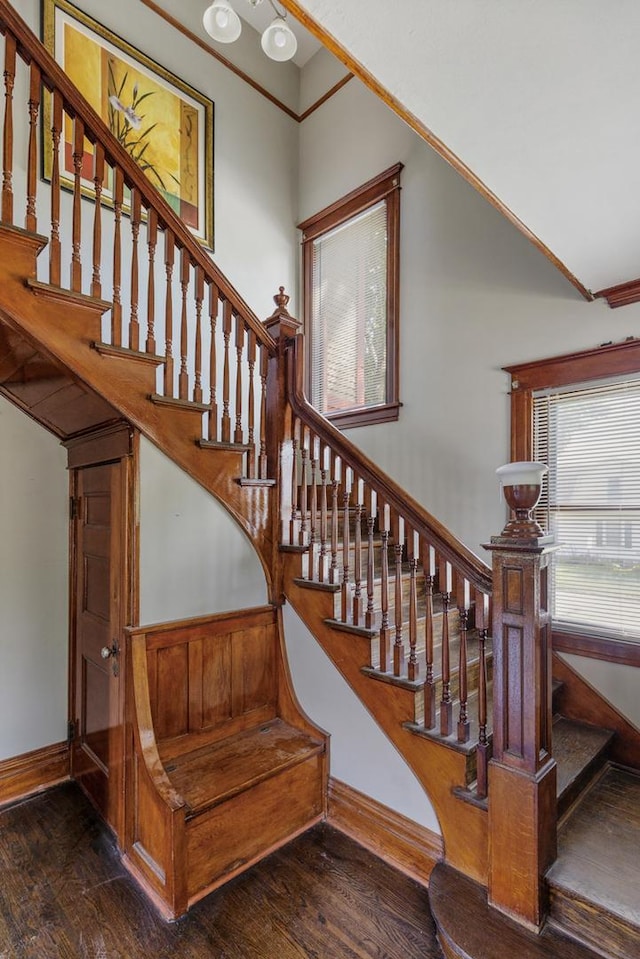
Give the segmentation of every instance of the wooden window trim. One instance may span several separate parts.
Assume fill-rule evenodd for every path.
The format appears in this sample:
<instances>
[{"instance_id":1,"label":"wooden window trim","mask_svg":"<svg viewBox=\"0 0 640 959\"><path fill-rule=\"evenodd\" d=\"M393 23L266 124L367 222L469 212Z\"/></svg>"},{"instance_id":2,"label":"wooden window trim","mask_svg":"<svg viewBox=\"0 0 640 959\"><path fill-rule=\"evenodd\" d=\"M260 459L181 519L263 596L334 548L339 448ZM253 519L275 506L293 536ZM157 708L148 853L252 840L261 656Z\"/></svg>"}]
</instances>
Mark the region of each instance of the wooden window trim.
<instances>
[{"instance_id":1,"label":"wooden window trim","mask_svg":"<svg viewBox=\"0 0 640 959\"><path fill-rule=\"evenodd\" d=\"M587 350L510 366L502 368L511 376L511 461L531 460L533 453L533 393L538 390L555 388L617 376L640 373L640 339L630 338L620 343L608 344ZM640 645L623 640L583 633L554 630L553 635L554 650L625 665L640 666Z\"/></svg>"},{"instance_id":2,"label":"wooden window trim","mask_svg":"<svg viewBox=\"0 0 640 959\"><path fill-rule=\"evenodd\" d=\"M400 227L400 174L404 164L397 163L298 225L302 233L303 275L303 311L305 338L306 388L310 396L311 388L312 324L311 315L312 289L312 244L314 240L383 200L386 201L388 247L387 252L387 299L386 308L387 324L386 337L387 357L386 380L386 403L370 407L361 407L324 414L338 428L347 428L396 421L399 416L399 357Z\"/></svg>"}]
</instances>

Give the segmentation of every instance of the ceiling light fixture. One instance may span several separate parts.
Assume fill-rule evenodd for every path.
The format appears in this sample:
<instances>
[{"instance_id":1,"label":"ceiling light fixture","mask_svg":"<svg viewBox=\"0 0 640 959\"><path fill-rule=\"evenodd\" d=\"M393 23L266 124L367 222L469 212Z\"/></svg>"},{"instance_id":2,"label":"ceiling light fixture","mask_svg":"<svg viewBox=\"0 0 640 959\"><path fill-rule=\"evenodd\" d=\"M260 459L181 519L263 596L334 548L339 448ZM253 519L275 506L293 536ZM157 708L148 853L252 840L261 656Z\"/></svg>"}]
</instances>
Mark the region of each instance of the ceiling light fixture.
<instances>
[{"instance_id":1,"label":"ceiling light fixture","mask_svg":"<svg viewBox=\"0 0 640 959\"><path fill-rule=\"evenodd\" d=\"M297 49L297 38L286 21L287 11L279 12L273 1L268 0L276 16L269 26L264 31L261 38L261 46L266 55L275 61L283 62L292 59ZM213 0L212 4L204 11L203 24L206 31L213 39L223 43L234 42L240 36L242 25L240 18L228 0ZM246 0L255 7L263 0Z\"/></svg>"}]
</instances>

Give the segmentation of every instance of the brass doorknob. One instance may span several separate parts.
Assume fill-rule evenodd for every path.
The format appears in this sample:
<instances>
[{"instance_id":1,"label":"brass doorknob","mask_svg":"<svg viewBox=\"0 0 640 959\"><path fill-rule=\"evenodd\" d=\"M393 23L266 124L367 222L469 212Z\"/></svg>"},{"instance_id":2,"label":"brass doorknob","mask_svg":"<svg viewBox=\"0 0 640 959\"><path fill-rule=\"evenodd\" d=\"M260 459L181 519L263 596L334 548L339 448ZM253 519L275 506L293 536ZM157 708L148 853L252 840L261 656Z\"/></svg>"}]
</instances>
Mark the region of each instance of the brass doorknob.
<instances>
[{"instance_id":1,"label":"brass doorknob","mask_svg":"<svg viewBox=\"0 0 640 959\"><path fill-rule=\"evenodd\" d=\"M118 652L118 648L116 642L114 641L111 646L112 647L105 646L101 648L101 657L105 660L117 656Z\"/></svg>"}]
</instances>

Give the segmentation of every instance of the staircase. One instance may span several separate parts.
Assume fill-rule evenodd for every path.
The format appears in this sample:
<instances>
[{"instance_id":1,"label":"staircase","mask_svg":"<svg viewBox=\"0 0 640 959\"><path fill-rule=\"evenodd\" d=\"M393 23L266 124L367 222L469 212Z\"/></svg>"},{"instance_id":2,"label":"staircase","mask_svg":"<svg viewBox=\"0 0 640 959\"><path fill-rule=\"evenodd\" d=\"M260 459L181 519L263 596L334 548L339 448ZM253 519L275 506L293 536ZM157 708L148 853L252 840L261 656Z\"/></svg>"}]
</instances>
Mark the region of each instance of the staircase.
<instances>
[{"instance_id":1,"label":"staircase","mask_svg":"<svg viewBox=\"0 0 640 959\"><path fill-rule=\"evenodd\" d=\"M501 956L476 925L469 945L469 915L485 912L495 930L506 922L515 943L524 932L501 915L491 879L502 868L496 823L521 817L517 801L492 800L492 752L503 758L503 719L511 708L536 720L522 732L524 752L533 752L530 795L546 797L523 841L523 853L540 854L530 885L544 889L542 874L555 856L556 822L559 818L559 858L549 873L553 951L539 955L587 956L574 941L580 938L612 958L632 954L640 934L638 916L620 894L621 913L576 884L571 855L593 814L616 792L635 797L638 777L606 763L617 756L610 732L553 713L549 648L530 674L522 664L523 703L512 703L504 689L503 613L491 570L309 405L303 394L302 341L282 288L267 324L259 321L5 1L0 0L0 25L5 37L4 153L0 216L0 376L2 392L58 435L73 436L121 419L138 429L219 500L249 535L263 564L273 606L288 600L415 773L435 808L443 833L445 860L433 873L431 902L446 955ZM131 636L137 667L130 679L137 722L135 756L145 783L151 831L133 835L126 851L131 868L170 915L178 915L200 896L324 814L326 795L323 736L302 717L289 690L285 656L277 655L279 684L267 712L219 729L216 723L163 734L161 710L149 690L147 637ZM259 848L240 844L241 817L258 815L268 780L275 784L269 800L279 818L270 841ZM74 133L71 216L63 216L59 142L70 125ZM298 788L304 778L308 801L289 821L274 797ZM202 863L200 836L210 845L220 828L228 841L218 861ZM61 382L77 415L70 419L43 384ZM37 178L40 151L52 151L52 181L46 188ZM30 95L26 110L13 104L14 78L19 71ZM51 129L38 136L43 95L50 99ZM246 797L222 824L215 812L240 793ZM273 741L273 765L261 771L261 743ZM523 782L522 770L503 764L507 782ZM541 610L524 609L523 616L539 630ZM613 924L618 930L603 949L602 929ZM100 202L107 184L113 195L112 208ZM12 133L21 123L27 131L24 143ZM87 226L87 192L96 201ZM24 210L24 228L16 225L18 205ZM132 201L123 218L125 186ZM175 860L187 844L187 860ZM88 162L95 176L82 176Z\"/></svg>"}]
</instances>

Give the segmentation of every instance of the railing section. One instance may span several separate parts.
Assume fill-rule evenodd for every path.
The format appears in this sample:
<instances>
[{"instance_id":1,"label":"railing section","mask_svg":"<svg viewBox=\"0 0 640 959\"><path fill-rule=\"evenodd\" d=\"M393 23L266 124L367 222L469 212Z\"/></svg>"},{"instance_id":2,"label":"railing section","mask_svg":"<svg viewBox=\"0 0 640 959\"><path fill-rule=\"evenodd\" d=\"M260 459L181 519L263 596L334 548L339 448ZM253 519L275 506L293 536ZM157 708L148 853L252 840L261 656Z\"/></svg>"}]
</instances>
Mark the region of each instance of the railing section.
<instances>
[{"instance_id":1,"label":"railing section","mask_svg":"<svg viewBox=\"0 0 640 959\"><path fill-rule=\"evenodd\" d=\"M490 754L488 720L490 589L485 580L480 585L461 569L424 525L385 498L383 488L360 475L356 461L339 454L326 436L333 429L327 422L322 436L298 416L293 418L291 468L288 476L290 508L282 525L283 543L306 548L304 572L307 580L339 586L336 602L336 620L372 636L372 668L392 678L415 684L424 694L424 727L432 733L462 743L478 742L477 796L487 796L487 764Z\"/></svg>"},{"instance_id":2,"label":"railing section","mask_svg":"<svg viewBox=\"0 0 640 959\"><path fill-rule=\"evenodd\" d=\"M267 331L94 112L87 106L52 59L7 3L0 2L0 28L4 34L4 101L0 222L47 236L49 252L39 259L39 279L56 287L107 301L101 340L110 347L157 358L159 367L157 391L164 398L203 409L203 440L246 450L246 478L266 479L266 397L268 358L275 346Z\"/></svg>"}]
</instances>

